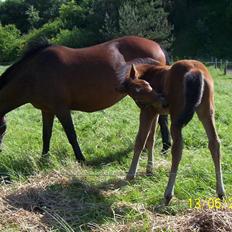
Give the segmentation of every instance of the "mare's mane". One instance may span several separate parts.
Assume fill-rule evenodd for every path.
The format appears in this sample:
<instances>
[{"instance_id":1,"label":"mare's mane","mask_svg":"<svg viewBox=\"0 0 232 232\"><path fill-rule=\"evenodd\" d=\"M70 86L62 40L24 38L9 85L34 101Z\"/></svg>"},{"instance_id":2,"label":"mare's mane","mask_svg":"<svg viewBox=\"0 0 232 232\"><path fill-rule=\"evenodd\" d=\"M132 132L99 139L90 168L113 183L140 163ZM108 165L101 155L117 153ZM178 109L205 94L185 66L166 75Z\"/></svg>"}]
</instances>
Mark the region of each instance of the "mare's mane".
<instances>
[{"instance_id":1,"label":"mare's mane","mask_svg":"<svg viewBox=\"0 0 232 232\"><path fill-rule=\"evenodd\" d=\"M42 39L42 40L29 43L21 58L8 68L6 70L0 77L0 90L14 78L14 75L10 75L19 65L29 58L33 57L35 55L39 52L43 50L48 47L52 46L53 45L49 43L48 40Z\"/></svg>"}]
</instances>

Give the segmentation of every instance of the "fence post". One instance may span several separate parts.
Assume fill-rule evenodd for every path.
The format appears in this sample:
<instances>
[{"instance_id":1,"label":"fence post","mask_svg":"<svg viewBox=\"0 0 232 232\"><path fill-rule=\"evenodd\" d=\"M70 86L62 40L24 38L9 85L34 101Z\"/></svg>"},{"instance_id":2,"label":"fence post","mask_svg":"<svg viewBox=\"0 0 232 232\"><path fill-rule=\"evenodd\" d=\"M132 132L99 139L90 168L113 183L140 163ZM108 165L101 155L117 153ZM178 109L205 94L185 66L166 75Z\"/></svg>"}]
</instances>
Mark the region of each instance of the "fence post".
<instances>
[{"instance_id":1,"label":"fence post","mask_svg":"<svg viewBox=\"0 0 232 232\"><path fill-rule=\"evenodd\" d=\"M215 69L217 69L217 58L215 58Z\"/></svg>"},{"instance_id":2,"label":"fence post","mask_svg":"<svg viewBox=\"0 0 232 232\"><path fill-rule=\"evenodd\" d=\"M227 70L228 62L226 59L224 69L224 75L228 74L227 73Z\"/></svg>"},{"instance_id":3,"label":"fence post","mask_svg":"<svg viewBox=\"0 0 232 232\"><path fill-rule=\"evenodd\" d=\"M220 59L220 68L222 71L223 67L223 61L224 60Z\"/></svg>"}]
</instances>

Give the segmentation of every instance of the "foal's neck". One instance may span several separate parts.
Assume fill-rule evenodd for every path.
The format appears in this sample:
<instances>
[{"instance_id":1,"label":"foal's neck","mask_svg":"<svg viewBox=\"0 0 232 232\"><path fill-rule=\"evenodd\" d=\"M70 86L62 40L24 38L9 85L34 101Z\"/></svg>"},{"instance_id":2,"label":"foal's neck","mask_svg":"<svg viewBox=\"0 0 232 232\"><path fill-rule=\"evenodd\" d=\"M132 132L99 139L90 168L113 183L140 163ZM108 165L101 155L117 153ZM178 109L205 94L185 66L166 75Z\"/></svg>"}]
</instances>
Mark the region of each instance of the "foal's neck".
<instances>
[{"instance_id":1,"label":"foal's neck","mask_svg":"<svg viewBox=\"0 0 232 232\"><path fill-rule=\"evenodd\" d=\"M159 93L164 94L165 90L165 84L168 71L170 68L170 66L152 66L144 72L144 74L142 78L143 79L149 82L152 87L155 91Z\"/></svg>"}]
</instances>

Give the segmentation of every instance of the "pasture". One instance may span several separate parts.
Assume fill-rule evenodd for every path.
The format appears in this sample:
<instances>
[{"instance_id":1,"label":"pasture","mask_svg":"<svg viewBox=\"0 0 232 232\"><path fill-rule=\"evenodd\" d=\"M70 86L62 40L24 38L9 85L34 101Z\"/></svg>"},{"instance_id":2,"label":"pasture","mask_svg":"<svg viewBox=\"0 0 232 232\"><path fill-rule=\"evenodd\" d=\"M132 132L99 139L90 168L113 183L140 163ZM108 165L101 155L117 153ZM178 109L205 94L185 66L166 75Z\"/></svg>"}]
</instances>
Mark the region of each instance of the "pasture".
<instances>
[{"instance_id":1,"label":"pasture","mask_svg":"<svg viewBox=\"0 0 232 232\"><path fill-rule=\"evenodd\" d=\"M227 196L227 204L220 204L215 214L212 205L208 204L210 198L215 198L215 176L213 163L207 145L206 135L196 116L184 130L184 152L177 177L175 196L168 207L162 206L163 193L167 183L171 160L170 151L167 156L160 156L161 144L161 139L158 131L155 149L155 174L149 177L145 176L146 152L141 158L138 177L133 181L129 182L125 181L125 176L130 164L133 153L134 140L138 129L139 110L133 101L128 97L107 110L91 113L73 112L73 116L75 127L81 148L87 160L87 166L81 167L77 164L71 147L59 123L55 121L51 143L50 161L45 164L40 163L42 138L42 125L40 112L29 105L19 108L8 114L8 129L4 142L3 151L0 155L0 173L10 175L12 183L8 185L3 183L0 188L0 231L7 231L163 231L181 231L184 225L178 225L178 221L187 224L189 215L201 215L203 210L209 215L216 217L220 215L222 225L226 224L222 211L229 217L232 204L232 184L231 180L232 168L231 154L232 150L232 107L232 79L230 75L224 76L217 70L210 68L215 82L216 123L219 136L221 140L222 160L225 188ZM191 209L189 199L198 199L206 202L204 209ZM0 73L4 68L0 66ZM212 222L209 226L214 226Z\"/></svg>"}]
</instances>

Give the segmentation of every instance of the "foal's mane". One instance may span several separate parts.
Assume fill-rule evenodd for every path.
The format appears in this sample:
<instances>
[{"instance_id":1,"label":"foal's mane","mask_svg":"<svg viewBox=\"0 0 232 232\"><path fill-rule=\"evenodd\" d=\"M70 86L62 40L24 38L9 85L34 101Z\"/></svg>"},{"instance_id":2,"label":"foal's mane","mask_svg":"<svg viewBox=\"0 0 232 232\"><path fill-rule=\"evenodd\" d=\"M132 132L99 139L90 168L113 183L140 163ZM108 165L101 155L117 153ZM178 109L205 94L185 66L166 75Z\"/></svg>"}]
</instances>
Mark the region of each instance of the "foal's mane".
<instances>
[{"instance_id":1,"label":"foal's mane","mask_svg":"<svg viewBox=\"0 0 232 232\"><path fill-rule=\"evenodd\" d=\"M118 68L117 73L118 78L123 82L128 73L130 69L132 64L136 65L139 64L146 64L155 65L160 64L160 62L151 58L137 58L127 62Z\"/></svg>"},{"instance_id":2,"label":"foal's mane","mask_svg":"<svg viewBox=\"0 0 232 232\"><path fill-rule=\"evenodd\" d=\"M44 39L39 39L41 40L34 41L28 44L21 58L13 64L8 68L6 70L0 77L0 90L14 78L14 75L11 75L14 70L21 64L28 59L32 57L41 51L48 47L52 46L53 45L49 43L48 40Z\"/></svg>"}]
</instances>

